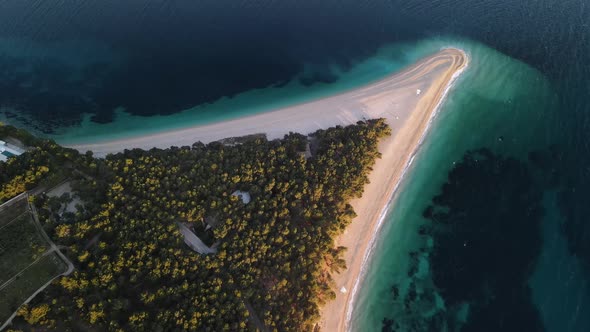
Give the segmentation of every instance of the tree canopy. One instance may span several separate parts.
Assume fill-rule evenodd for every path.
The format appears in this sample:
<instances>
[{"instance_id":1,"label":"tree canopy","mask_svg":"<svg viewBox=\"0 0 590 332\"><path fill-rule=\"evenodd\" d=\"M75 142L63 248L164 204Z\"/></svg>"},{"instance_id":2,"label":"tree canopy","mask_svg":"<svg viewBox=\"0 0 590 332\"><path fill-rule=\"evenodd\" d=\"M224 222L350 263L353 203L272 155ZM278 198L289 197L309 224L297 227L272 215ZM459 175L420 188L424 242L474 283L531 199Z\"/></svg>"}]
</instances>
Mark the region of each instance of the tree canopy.
<instances>
[{"instance_id":1,"label":"tree canopy","mask_svg":"<svg viewBox=\"0 0 590 332\"><path fill-rule=\"evenodd\" d=\"M74 187L85 205L73 215L64 216L57 213L52 200L42 195L34 199L47 231L57 243L67 247L66 253L76 265L75 272L56 281L22 310L13 325L26 331L38 326L51 330L160 331L182 330L217 331L255 330L298 331L311 329L319 317L319 307L335 297L332 274L346 267L342 255L345 248L335 246L334 240L356 216L348 200L361 196L374 160L379 156L376 143L391 132L383 120L370 120L351 126L320 130L308 137L292 133L279 140L269 141L257 135L238 144L213 143L146 151L130 150L102 159L94 159L89 153L68 159L76 181ZM180 221L189 225L204 242L217 248L216 254L199 255L185 245L177 226ZM31 155L27 153L1 166L15 173L2 183L8 183L19 173L14 165L32 169ZM231 193L237 190L248 192L252 199L247 205ZM38 146L34 154L50 153L47 146ZM56 145L58 155L68 151ZM304 154L308 143L312 157Z\"/></svg>"}]
</instances>

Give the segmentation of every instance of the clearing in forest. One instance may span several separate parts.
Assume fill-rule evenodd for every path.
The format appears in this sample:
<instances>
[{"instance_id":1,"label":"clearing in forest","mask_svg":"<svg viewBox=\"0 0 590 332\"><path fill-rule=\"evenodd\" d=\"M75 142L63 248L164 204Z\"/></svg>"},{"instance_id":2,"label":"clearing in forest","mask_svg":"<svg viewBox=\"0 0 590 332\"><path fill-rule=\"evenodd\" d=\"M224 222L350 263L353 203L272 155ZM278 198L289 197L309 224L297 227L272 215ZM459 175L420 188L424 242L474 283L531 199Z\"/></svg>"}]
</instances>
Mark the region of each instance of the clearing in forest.
<instances>
[{"instance_id":1,"label":"clearing in forest","mask_svg":"<svg viewBox=\"0 0 590 332\"><path fill-rule=\"evenodd\" d=\"M52 280L68 271L68 264L47 237L38 223L29 207L27 195L23 195L0 206L0 330L4 324L22 304L30 300L37 291L44 288Z\"/></svg>"}]
</instances>

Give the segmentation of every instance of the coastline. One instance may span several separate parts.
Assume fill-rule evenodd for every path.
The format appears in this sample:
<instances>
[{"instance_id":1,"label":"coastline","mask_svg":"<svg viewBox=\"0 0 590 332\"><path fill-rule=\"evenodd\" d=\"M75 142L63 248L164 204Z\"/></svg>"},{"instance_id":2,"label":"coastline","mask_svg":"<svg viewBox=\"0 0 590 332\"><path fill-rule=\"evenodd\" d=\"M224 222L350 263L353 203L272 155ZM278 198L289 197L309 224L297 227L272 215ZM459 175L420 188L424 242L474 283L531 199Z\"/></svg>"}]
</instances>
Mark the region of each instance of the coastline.
<instances>
[{"instance_id":1,"label":"coastline","mask_svg":"<svg viewBox=\"0 0 590 332\"><path fill-rule=\"evenodd\" d=\"M399 131L394 131L392 137L381 142L379 149L382 154L382 158L377 160L369 177L370 181L366 186L362 197L350 203L358 216L337 241L337 245L348 247L345 257L348 269L333 277L338 290L345 288L347 292L338 292L335 300L327 304L322 308L320 325L321 331L349 331L354 301L360 284L366 271L366 267L374 248L376 238L404 176L410 167L431 126L445 98L456 80L468 65L468 57L462 50L453 50L459 52L459 58L450 64L448 69L433 82L420 101L416 104L411 116ZM396 154L398 150L402 150L406 153ZM386 118L390 124L391 118Z\"/></svg>"},{"instance_id":2,"label":"coastline","mask_svg":"<svg viewBox=\"0 0 590 332\"><path fill-rule=\"evenodd\" d=\"M463 54L464 59L464 63L455 68L452 75L446 84L445 88L438 98L436 104L431 110L431 114L419 140L408 159L407 163L399 176L395 181L394 186L387 199L387 201L383 206L381 211L373 228L373 232L371 238L367 243L368 247L365 251L362 262L351 292L346 305L346 317L340 321L344 321L344 326L338 326L337 328L343 330L350 330L350 324L352 317L353 306L357 295L358 288L362 281L366 272L367 265L374 251L378 233L391 207L391 203L395 200L399 188L405 176L412 164L429 131L432 124L438 114L443 103L448 94L453 87L455 82L469 65L469 58L466 53L460 50Z\"/></svg>"},{"instance_id":3,"label":"coastline","mask_svg":"<svg viewBox=\"0 0 590 332\"><path fill-rule=\"evenodd\" d=\"M304 134L338 125L343 126L353 124L360 120L380 117L387 118L386 110L374 109L373 105L366 105L365 101L372 93L376 95L386 90L396 92L397 96L393 96L392 100L399 100L406 105L410 100L404 100L410 95L416 95L410 91L403 91L403 95L399 93L402 89L407 90L407 76L419 76L412 73L416 69L443 59L453 53L464 54L463 51L453 48L446 48L435 54L424 58L412 65L379 80L352 90L316 100L263 113L203 125L199 125L186 128L169 130L157 133L96 142L87 142L61 145L84 152L93 151L95 157L104 157L108 154L122 152L126 149L138 148L147 150L153 148L167 148L173 146L189 146L198 141L208 143L231 137L237 137L255 134L265 134L269 140L280 138L291 131ZM406 114L399 114L398 122L402 121ZM395 130L395 125L390 121L390 126ZM400 113L405 113L406 109L400 109Z\"/></svg>"},{"instance_id":4,"label":"coastline","mask_svg":"<svg viewBox=\"0 0 590 332\"><path fill-rule=\"evenodd\" d=\"M336 245L348 247L344 257L347 264L347 269L333 276L337 291L336 299L326 304L321 310L320 328L324 331L344 331L349 328L353 301L377 234L386 214L389 204L414 157L452 84L468 64L468 57L461 49L447 48L435 54L420 60L408 67L383 79L351 91L314 101L262 114L254 115L207 125L143 136L90 144L71 145L67 146L81 151L92 150L97 158L132 148L150 149L154 147L163 148L174 146L190 145L198 141L207 143L225 138L264 133L268 139L281 138L290 131L305 134L337 125L349 125L365 119L384 118L392 130L392 135L378 143L382 158L377 160L369 177L370 183L366 185L362 197L351 202L357 216L336 241ZM344 287L346 292L340 292Z\"/></svg>"}]
</instances>

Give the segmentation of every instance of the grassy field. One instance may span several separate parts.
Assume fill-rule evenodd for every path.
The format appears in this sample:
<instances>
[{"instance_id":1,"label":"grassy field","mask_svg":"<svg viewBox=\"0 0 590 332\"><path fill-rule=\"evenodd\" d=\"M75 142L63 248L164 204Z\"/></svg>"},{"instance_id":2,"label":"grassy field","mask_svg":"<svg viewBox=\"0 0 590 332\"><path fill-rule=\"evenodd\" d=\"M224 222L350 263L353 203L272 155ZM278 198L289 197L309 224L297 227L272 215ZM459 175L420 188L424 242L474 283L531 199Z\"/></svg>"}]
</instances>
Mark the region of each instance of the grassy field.
<instances>
[{"instance_id":1,"label":"grassy field","mask_svg":"<svg viewBox=\"0 0 590 332\"><path fill-rule=\"evenodd\" d=\"M66 271L68 265L54 252L49 252L50 245L43 237L36 226L31 212L29 211L26 198L0 210L0 327L23 302L49 281L58 275Z\"/></svg>"},{"instance_id":2,"label":"grassy field","mask_svg":"<svg viewBox=\"0 0 590 332\"><path fill-rule=\"evenodd\" d=\"M27 203L26 199L22 199L6 207L0 208L0 230L4 226L12 221L17 217L27 211Z\"/></svg>"},{"instance_id":3,"label":"grassy field","mask_svg":"<svg viewBox=\"0 0 590 332\"><path fill-rule=\"evenodd\" d=\"M48 245L43 239L36 229L30 212L25 212L3 227L0 231L0 285L31 264L49 249Z\"/></svg>"},{"instance_id":4,"label":"grassy field","mask_svg":"<svg viewBox=\"0 0 590 332\"><path fill-rule=\"evenodd\" d=\"M49 253L34 264L25 269L17 278L0 290L0 326L14 313L23 302L41 287L56 276L62 273L66 270L67 266L56 253Z\"/></svg>"}]
</instances>

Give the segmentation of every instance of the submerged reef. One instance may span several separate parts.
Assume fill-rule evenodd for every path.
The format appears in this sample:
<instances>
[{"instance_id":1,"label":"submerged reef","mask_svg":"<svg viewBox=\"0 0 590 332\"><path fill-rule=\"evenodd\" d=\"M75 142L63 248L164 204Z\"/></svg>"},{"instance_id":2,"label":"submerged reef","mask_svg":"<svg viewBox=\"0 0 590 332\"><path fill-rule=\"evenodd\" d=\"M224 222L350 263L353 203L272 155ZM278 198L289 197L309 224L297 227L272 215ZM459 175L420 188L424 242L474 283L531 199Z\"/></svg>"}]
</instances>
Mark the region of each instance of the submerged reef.
<instances>
[{"instance_id":1,"label":"submerged reef","mask_svg":"<svg viewBox=\"0 0 590 332\"><path fill-rule=\"evenodd\" d=\"M392 286L391 299L402 314L393 319L384 317L382 331L408 330L413 331L435 330L461 331L543 331L544 327L531 298L531 292L528 282L541 248L542 242L540 229L543 212L541 205L542 191L536 184L527 163L508 157L500 156L484 148L466 153L461 161L456 163L448 175L447 181L423 213L426 223L418 230L426 245L418 251L410 252L410 265L408 269L409 284ZM421 272L426 261L430 272L426 276Z\"/></svg>"}]
</instances>

